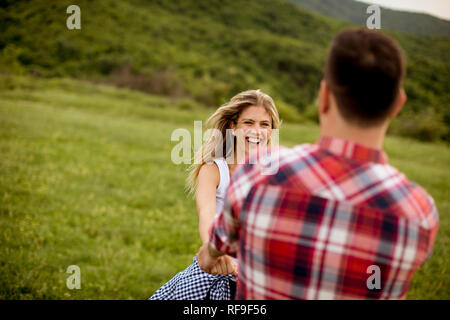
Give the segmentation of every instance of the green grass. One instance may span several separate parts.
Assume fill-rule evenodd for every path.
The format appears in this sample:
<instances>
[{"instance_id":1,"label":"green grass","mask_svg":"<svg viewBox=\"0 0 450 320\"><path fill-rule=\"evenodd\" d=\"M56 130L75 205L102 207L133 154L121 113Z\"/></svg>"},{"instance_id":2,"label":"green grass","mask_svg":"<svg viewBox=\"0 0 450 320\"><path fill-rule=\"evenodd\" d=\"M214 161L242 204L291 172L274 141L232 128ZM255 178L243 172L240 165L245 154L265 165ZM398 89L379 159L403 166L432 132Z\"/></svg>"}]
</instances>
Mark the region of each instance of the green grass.
<instances>
[{"instance_id":1,"label":"green grass","mask_svg":"<svg viewBox=\"0 0 450 320\"><path fill-rule=\"evenodd\" d=\"M188 128L192 133L194 120L205 120L212 110L203 108L190 101L180 101L66 79L45 80L0 76L0 299L146 299L161 285L190 263L200 244L197 228L197 215L194 201L184 194L185 166L175 166L170 159L171 150L176 143L170 141L171 132L177 128ZM408 299L450 299L450 283L448 265L450 240L449 149L446 145L428 144L389 136L386 142L386 149L392 163L428 190L437 202L441 221L433 258L415 275ZM313 125L284 123L280 132L281 143L290 146L304 142L314 142L318 136L318 128ZM81 269L81 290L67 290L65 269L70 265L78 265Z\"/></svg>"}]
</instances>

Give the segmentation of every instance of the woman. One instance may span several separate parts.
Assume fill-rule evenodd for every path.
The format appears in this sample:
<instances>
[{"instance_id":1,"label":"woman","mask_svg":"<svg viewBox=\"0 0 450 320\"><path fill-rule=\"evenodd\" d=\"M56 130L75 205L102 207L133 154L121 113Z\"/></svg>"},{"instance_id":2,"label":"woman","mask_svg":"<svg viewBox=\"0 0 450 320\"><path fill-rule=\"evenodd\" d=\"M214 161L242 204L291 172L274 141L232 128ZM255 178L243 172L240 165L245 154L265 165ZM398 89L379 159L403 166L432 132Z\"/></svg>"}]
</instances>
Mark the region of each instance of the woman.
<instances>
[{"instance_id":1,"label":"woman","mask_svg":"<svg viewBox=\"0 0 450 320\"><path fill-rule=\"evenodd\" d=\"M271 97L258 90L249 90L236 95L227 103L219 108L207 121L206 126L212 129L212 133L208 140L195 155L193 164L190 168L190 173L187 180L187 186L191 194L195 193L199 220L199 231L202 242L209 242L209 228L214 218L222 209L226 190L230 182L231 177L237 166L242 163L249 153L266 145L270 142L271 130L278 128L280 122L277 110ZM207 273L200 269L195 258L193 263L156 291L150 300L200 300L204 299L223 300L229 300L233 298L237 271L236 259L226 255L221 257L212 270L212 274Z\"/></svg>"}]
</instances>

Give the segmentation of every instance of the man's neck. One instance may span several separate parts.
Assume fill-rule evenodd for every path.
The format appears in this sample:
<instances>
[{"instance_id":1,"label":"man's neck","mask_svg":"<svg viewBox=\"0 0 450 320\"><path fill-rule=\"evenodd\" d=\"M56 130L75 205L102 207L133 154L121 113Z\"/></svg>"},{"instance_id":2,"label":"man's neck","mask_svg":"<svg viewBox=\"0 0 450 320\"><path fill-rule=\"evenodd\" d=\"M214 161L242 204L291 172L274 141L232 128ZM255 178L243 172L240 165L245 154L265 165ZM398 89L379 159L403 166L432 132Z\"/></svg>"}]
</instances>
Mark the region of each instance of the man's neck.
<instances>
[{"instance_id":1,"label":"man's neck","mask_svg":"<svg viewBox=\"0 0 450 320\"><path fill-rule=\"evenodd\" d=\"M379 149L383 149L383 145L387 127L370 128L361 128L340 123L332 126L328 126L328 128L321 127L320 133L321 137L327 136L339 138L348 140L358 144L373 148Z\"/></svg>"}]
</instances>

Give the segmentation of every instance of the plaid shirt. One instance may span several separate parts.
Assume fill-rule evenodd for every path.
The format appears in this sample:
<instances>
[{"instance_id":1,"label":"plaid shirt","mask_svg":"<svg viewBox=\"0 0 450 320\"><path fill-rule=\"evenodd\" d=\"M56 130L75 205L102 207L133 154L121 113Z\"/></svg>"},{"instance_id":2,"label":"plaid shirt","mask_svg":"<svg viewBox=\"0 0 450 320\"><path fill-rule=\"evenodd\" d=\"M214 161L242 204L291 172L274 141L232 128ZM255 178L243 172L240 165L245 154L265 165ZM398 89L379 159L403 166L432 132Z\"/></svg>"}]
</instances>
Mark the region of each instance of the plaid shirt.
<instances>
[{"instance_id":1,"label":"plaid shirt","mask_svg":"<svg viewBox=\"0 0 450 320\"><path fill-rule=\"evenodd\" d=\"M343 139L324 137L316 144L306 144L279 150L279 171L272 175L262 175L260 164L247 164L240 167L234 176L228 189L224 209L216 218L210 230L210 246L229 255L237 255L239 262L237 299L404 299L414 273L428 258L431 254L438 226L438 215L433 199L419 186L407 180L405 176L388 164L386 155L383 151L359 145ZM377 276L380 281L374 288Z\"/></svg>"}]
</instances>

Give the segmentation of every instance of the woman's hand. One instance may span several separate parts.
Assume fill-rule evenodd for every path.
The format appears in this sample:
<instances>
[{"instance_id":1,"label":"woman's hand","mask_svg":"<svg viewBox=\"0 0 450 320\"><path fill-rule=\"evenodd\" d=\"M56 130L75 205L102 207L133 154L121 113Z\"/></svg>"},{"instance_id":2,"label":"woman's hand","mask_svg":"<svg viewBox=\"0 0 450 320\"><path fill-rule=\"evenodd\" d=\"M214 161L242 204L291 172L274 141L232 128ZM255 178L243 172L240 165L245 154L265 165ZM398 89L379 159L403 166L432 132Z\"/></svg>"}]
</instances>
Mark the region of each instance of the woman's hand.
<instances>
[{"instance_id":1,"label":"woman's hand","mask_svg":"<svg viewBox=\"0 0 450 320\"><path fill-rule=\"evenodd\" d=\"M220 274L225 275L232 274L236 276L237 274L237 266L231 257L227 255L224 255L220 257L219 256L218 260L211 270L211 274L215 275Z\"/></svg>"},{"instance_id":2,"label":"woman's hand","mask_svg":"<svg viewBox=\"0 0 450 320\"><path fill-rule=\"evenodd\" d=\"M215 257L210 254L209 247L208 243L204 243L200 248L196 256L197 258L197 263L200 268L204 271L208 273L212 273L212 269L215 264L220 257L219 255Z\"/></svg>"}]
</instances>

